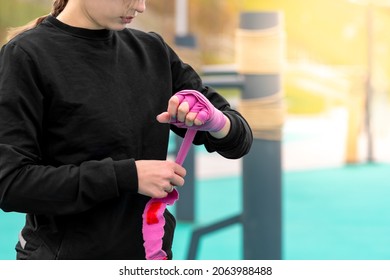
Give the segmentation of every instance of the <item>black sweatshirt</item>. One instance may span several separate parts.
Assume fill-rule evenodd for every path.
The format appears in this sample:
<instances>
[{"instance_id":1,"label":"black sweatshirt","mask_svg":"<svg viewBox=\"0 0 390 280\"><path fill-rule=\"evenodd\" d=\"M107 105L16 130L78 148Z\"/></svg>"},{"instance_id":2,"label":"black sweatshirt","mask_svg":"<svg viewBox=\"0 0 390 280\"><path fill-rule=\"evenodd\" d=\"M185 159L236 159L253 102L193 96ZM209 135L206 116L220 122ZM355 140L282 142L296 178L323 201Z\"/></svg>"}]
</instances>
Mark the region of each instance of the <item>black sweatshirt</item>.
<instances>
[{"instance_id":1,"label":"black sweatshirt","mask_svg":"<svg viewBox=\"0 0 390 280\"><path fill-rule=\"evenodd\" d=\"M149 198L138 194L138 181L135 160L166 160L170 129L182 137L186 130L156 122L156 116L166 110L169 98L178 91L184 89L194 89L201 92L230 119L233 128L224 139L216 139L206 132L198 132L194 144L204 144L209 153L215 151L227 158L240 158L248 152L252 143L252 136L249 126L239 113L231 109L227 101L212 89L203 85L201 79L191 67L181 61L172 49L157 34L128 29L119 32L106 30L90 30L68 26L50 16L37 27L21 34L2 47L0 57L0 209L26 213L26 223L16 247L20 259L145 259L142 236L142 213ZM175 219L167 210L164 243L164 248L170 258Z\"/></svg>"}]
</instances>

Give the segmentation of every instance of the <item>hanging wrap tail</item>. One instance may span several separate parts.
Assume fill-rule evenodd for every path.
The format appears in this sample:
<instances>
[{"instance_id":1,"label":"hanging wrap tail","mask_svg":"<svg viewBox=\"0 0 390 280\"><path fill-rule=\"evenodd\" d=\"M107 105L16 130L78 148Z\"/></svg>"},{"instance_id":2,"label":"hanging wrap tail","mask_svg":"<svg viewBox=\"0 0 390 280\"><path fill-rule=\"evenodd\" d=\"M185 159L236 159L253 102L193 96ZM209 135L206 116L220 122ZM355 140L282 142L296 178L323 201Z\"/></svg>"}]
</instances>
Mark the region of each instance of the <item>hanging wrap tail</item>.
<instances>
[{"instance_id":1,"label":"hanging wrap tail","mask_svg":"<svg viewBox=\"0 0 390 280\"><path fill-rule=\"evenodd\" d=\"M152 198L146 205L143 215L143 228L142 226L144 241L144 246L147 260L162 260L167 259L167 253L162 249L165 223L164 213L167 205L173 205L179 197L178 191L174 188L165 198ZM177 156L176 163L182 165L191 145L196 133L196 130L188 129L184 138Z\"/></svg>"},{"instance_id":2,"label":"hanging wrap tail","mask_svg":"<svg viewBox=\"0 0 390 280\"><path fill-rule=\"evenodd\" d=\"M182 165L190 148L196 134L197 130L218 131L224 127L226 120L222 112L216 110L212 104L199 92L192 90L184 90L175 94L179 99L180 103L188 101L190 112L197 112L197 118L202 121L203 125L187 127L183 122L172 122L170 123L182 128L187 128L187 131L183 140L176 158L176 163ZM142 218L143 218L142 232L144 240L145 255L147 260L167 260L167 253L162 249L163 245L163 237L165 233L164 229L165 223L164 213L167 205L173 205L179 197L178 191L174 188L165 198L153 198L146 204Z\"/></svg>"}]
</instances>

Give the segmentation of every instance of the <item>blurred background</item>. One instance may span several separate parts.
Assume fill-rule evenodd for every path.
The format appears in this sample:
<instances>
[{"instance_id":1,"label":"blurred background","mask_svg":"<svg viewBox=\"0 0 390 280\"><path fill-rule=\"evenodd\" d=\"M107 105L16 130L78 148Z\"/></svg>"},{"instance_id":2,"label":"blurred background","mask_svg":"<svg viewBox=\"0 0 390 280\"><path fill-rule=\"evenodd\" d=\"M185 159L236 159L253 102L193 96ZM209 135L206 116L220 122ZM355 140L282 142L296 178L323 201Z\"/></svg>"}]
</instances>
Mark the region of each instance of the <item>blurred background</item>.
<instances>
[{"instance_id":1,"label":"blurred background","mask_svg":"<svg viewBox=\"0 0 390 280\"><path fill-rule=\"evenodd\" d=\"M160 33L175 50L204 77L206 83L215 87L239 110L240 102L247 93L246 80L255 76L262 78L270 76L267 71L251 72L239 67L238 49L244 15L254 13L277 14L283 65L272 73L278 77L282 99L279 110L283 110L283 123L277 126L281 133L280 137L268 139L256 136L255 147L245 159L227 160L215 154L207 154L200 146L194 149L193 160L187 162L194 175L193 181L189 183L192 190L188 196L183 195L186 206L173 206L172 210L178 218L178 223L174 246L174 259L198 258L203 259L390 259L390 233L390 184L387 177L390 172L390 103L390 0L384 0L180 0L149 0L146 13L137 17L130 27ZM5 44L7 28L22 25L50 11L52 0L0 0L0 43ZM0 259L15 259L14 247L25 217L17 213L5 213L0 210ZM266 201L271 205L260 209L247 199L248 195ZM270 53L261 44L246 51L254 56L259 52ZM172 155L179 143L172 137ZM247 222L256 225L248 230ZM247 213L254 212L251 219ZM274 178L267 180L270 173Z\"/></svg>"}]
</instances>

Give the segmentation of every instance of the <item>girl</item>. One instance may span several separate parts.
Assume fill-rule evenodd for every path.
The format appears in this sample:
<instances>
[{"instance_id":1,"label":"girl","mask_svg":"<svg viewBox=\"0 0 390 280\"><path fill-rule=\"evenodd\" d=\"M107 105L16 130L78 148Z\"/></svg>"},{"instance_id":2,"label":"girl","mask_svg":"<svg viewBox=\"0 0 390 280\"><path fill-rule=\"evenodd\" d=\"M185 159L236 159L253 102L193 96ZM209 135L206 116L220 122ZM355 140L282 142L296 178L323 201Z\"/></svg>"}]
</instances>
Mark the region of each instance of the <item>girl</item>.
<instances>
[{"instance_id":1,"label":"girl","mask_svg":"<svg viewBox=\"0 0 390 280\"><path fill-rule=\"evenodd\" d=\"M126 28L138 14L145 11L145 0L54 0L52 13L37 20L32 24L12 31L10 41L0 49L0 206L2 210L26 213L26 222L16 246L17 259L146 259L142 229L142 214L147 203L152 198L164 198L176 186L183 186L186 171L183 167L166 159L170 129L183 137L188 126L200 127L193 143L204 145L209 152L217 152L226 158L240 158L250 150L252 135L249 127L241 115L230 107L227 101L211 88L204 86L196 72L181 60L159 35ZM199 91L211 102L214 112L223 115L223 126L217 130L202 127L205 121L192 111L189 103L173 94L185 89ZM166 209L163 244L168 259L172 258L171 249L175 224L175 218ZM187 127L177 126L178 121Z\"/></svg>"}]
</instances>

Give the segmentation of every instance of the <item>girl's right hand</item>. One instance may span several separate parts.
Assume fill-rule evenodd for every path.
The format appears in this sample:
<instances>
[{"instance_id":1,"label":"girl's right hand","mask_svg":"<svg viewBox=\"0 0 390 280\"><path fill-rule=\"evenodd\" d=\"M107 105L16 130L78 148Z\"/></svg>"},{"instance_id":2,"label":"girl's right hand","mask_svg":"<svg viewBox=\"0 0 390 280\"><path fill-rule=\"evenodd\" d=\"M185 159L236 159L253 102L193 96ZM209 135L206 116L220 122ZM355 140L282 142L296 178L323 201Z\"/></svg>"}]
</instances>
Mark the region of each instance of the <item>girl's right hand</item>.
<instances>
[{"instance_id":1,"label":"girl's right hand","mask_svg":"<svg viewBox=\"0 0 390 280\"><path fill-rule=\"evenodd\" d=\"M154 198L161 198L166 197L168 193L172 191L174 187L183 186L185 181L184 178L186 174L186 170L180 165L176 163L171 161L153 160L139 160L135 162L137 170L138 178L138 193Z\"/></svg>"}]
</instances>

